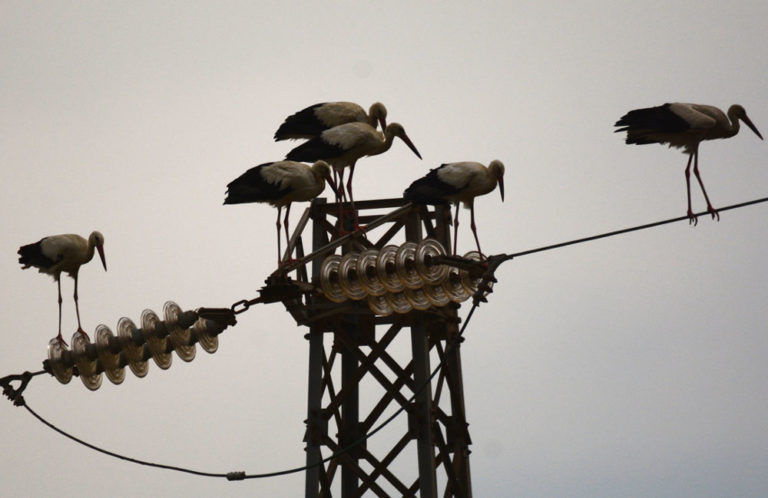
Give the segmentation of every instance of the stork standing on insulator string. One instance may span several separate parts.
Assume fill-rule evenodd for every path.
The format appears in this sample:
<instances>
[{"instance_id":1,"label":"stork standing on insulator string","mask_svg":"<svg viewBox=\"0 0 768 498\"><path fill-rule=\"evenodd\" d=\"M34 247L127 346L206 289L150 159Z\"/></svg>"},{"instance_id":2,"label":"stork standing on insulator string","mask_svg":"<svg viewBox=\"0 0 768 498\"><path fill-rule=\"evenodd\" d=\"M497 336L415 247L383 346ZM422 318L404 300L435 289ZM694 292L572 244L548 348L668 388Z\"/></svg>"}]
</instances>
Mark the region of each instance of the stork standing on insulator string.
<instances>
[{"instance_id":1,"label":"stork standing on insulator string","mask_svg":"<svg viewBox=\"0 0 768 498\"><path fill-rule=\"evenodd\" d=\"M66 273L74 279L74 299L78 324L77 332L85 334L80 321L78 298L78 276L80 267L92 260L95 251L98 251L104 270L107 270L104 252L104 236L98 231L93 231L87 240L77 234L64 234L45 237L35 243L22 246L17 252L22 269L33 267L37 268L39 272L51 275L57 283L59 314L57 339L60 344L66 345L61 333L62 302L60 276L62 272Z\"/></svg>"},{"instance_id":2,"label":"stork standing on insulator string","mask_svg":"<svg viewBox=\"0 0 768 498\"><path fill-rule=\"evenodd\" d=\"M407 200L420 204L441 205L455 204L453 255L457 255L457 240L459 204L463 202L465 206L471 210L471 226L477 246L478 252L482 254L476 228L474 213L474 198L494 190L498 184L502 202L504 201L504 164L498 160L492 160L488 167L478 162L457 162L444 164L437 168L433 169L425 176L413 182L404 192L403 197Z\"/></svg>"}]
</instances>

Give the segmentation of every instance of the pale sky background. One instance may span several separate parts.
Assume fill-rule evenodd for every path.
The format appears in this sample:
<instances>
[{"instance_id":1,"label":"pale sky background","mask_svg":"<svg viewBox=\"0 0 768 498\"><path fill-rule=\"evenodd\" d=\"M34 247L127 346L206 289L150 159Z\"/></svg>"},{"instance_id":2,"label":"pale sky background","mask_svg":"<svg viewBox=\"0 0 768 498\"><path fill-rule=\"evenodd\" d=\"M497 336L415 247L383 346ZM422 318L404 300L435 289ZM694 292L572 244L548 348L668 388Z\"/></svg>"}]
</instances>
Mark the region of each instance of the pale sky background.
<instances>
[{"instance_id":1,"label":"pale sky background","mask_svg":"<svg viewBox=\"0 0 768 498\"><path fill-rule=\"evenodd\" d=\"M401 122L425 159L420 162L400 141L382 156L360 160L355 177L355 199L399 197L410 182L445 161L501 159L506 165L506 203L495 192L476 203L481 242L488 253L512 252L681 215L685 212L684 154L657 145L627 147L612 125L627 110L675 101L744 106L762 134L768 134L766 1L706 2L678 2L283 2L0 2L0 161L2 168L0 274L4 328L0 375L39 369L57 322L56 287L52 278L18 267L16 249L49 234L104 232L108 273L94 261L81 271L80 300L83 325L91 334L100 322L113 329L122 315L137 321L145 307L160 313L166 299L185 307L224 306L254 296L274 264L274 210L264 205L222 207L226 184L253 165L282 158L292 145L271 140L284 117L312 103L346 99L366 106L378 99L389 108L389 121ZM768 204L723 213L719 224L703 217L696 228L680 223L521 258L502 265L495 292L470 323L463 348L465 392L470 433L473 490L476 497L768 496L768 260ZM66 386L47 376L36 378L24 394L30 406L53 423L94 444L132 457L205 471L262 473L303 465L308 344L284 307L275 303L239 315L239 324L220 337L220 351L161 370L151 363L149 375L89 392L76 377ZM5 401L0 403L2 496L302 496L304 474L241 482L204 478L125 463L75 445ZM702 145L699 165L713 204L720 206L768 196L768 145L745 128L734 138ZM63 279L65 337L76 330L71 278ZM473 249L466 210L459 249ZM695 210L706 207L694 183ZM294 207L294 226L304 206Z\"/></svg>"}]
</instances>

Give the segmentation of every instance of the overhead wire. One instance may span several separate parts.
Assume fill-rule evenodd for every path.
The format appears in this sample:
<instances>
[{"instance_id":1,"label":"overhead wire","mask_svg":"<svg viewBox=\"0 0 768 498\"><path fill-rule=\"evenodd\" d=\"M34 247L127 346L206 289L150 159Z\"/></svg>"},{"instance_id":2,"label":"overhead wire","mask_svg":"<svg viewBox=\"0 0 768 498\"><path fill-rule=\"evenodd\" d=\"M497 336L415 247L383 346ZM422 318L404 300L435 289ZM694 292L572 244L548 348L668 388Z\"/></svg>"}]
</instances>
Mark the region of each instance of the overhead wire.
<instances>
[{"instance_id":1,"label":"overhead wire","mask_svg":"<svg viewBox=\"0 0 768 498\"><path fill-rule=\"evenodd\" d=\"M104 449L83 440L59 428L37 413L21 398L21 405L39 421L51 429L71 440L93 450L112 457L141 465L181 472L204 477L226 478L231 481L249 479L256 479L274 477L301 472L316 467L347 453L380 431L404 411L406 406L415 400L418 395L431 384L432 379L438 374L448 358L447 353L427 379L398 410L376 427L347 446L315 463L298 467L277 471L255 474L247 474L241 471L222 473L202 472L183 467L155 463L126 456ZM460 340L475 310L479 305L480 300L476 298L460 330L446 347L445 353L450 352Z\"/></svg>"},{"instance_id":2,"label":"overhead wire","mask_svg":"<svg viewBox=\"0 0 768 498\"><path fill-rule=\"evenodd\" d=\"M100 453L137 464L181 472L204 477L225 478L232 480L254 479L274 477L301 472L326 463L350 451L380 431L401 414L407 405L414 401L419 394L430 385L433 379L444 365L448 357L447 353L423 384L417 388L407 402L376 427L347 446L317 462L299 467L266 473L250 474L243 472L215 473L198 471L181 467L155 463L129 457L106 450L76 437L57 427L35 412L20 395L14 400L15 404L24 406L28 412L46 426L71 440ZM494 261L484 279L485 283L493 279L493 273L500 264L511 259L527 255L609 237L691 219L686 215L621 229L510 254L500 254L489 258ZM459 342L476 309L484 299L478 295L473 300L473 304L460 330L446 348L446 353L452 350ZM718 208L719 212L740 208L768 201L767 197ZM694 216L702 216L709 213L703 210ZM44 372L40 371L29 376L35 376ZM21 376L8 376L7 378Z\"/></svg>"}]
</instances>

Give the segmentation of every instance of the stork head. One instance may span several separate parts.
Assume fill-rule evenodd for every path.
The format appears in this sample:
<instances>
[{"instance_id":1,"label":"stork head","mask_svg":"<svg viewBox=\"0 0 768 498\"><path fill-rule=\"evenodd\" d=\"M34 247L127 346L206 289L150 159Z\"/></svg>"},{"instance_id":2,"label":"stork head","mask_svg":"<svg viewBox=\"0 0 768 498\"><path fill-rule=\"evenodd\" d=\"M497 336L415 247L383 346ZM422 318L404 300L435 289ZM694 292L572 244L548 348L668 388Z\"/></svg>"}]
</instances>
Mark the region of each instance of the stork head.
<instances>
[{"instance_id":1,"label":"stork head","mask_svg":"<svg viewBox=\"0 0 768 498\"><path fill-rule=\"evenodd\" d=\"M318 178L323 180L327 182L333 191L336 197L340 197L338 190L338 188L331 175L331 167L326 161L320 160L313 164L312 168Z\"/></svg>"},{"instance_id":2,"label":"stork head","mask_svg":"<svg viewBox=\"0 0 768 498\"><path fill-rule=\"evenodd\" d=\"M88 242L89 246L93 247L97 250L101 260L103 266L106 272L107 269L103 247L104 243L104 236L98 231L94 231L90 234Z\"/></svg>"},{"instance_id":3,"label":"stork head","mask_svg":"<svg viewBox=\"0 0 768 498\"><path fill-rule=\"evenodd\" d=\"M504 188L503 177L505 170L504 166L502 162L498 160L494 160L490 163L488 168L490 172L495 178L497 180L502 201L504 201Z\"/></svg>"},{"instance_id":4,"label":"stork head","mask_svg":"<svg viewBox=\"0 0 768 498\"><path fill-rule=\"evenodd\" d=\"M369 116L371 120L370 124L375 128L377 123L381 126L381 130L384 131L387 125L386 121L387 111L386 107L380 102L376 102L372 104L369 110Z\"/></svg>"},{"instance_id":5,"label":"stork head","mask_svg":"<svg viewBox=\"0 0 768 498\"><path fill-rule=\"evenodd\" d=\"M403 126L398 123L390 123L385 130L385 136L390 137L398 137L405 142L408 147L414 152L419 159L423 159L420 154L405 132Z\"/></svg>"},{"instance_id":6,"label":"stork head","mask_svg":"<svg viewBox=\"0 0 768 498\"><path fill-rule=\"evenodd\" d=\"M729 114L731 117L731 121L734 122L738 119L742 120L762 141L763 137L760 133L747 115L745 110L743 106L736 104L731 106L729 110Z\"/></svg>"}]
</instances>

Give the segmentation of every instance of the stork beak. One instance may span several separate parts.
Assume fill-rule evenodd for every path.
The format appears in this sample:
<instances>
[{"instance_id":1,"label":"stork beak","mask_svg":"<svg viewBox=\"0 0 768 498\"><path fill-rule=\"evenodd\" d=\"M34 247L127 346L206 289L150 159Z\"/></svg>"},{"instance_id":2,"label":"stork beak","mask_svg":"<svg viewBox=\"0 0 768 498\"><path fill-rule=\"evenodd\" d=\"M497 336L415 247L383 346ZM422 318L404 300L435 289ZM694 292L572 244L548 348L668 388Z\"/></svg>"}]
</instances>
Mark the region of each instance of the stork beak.
<instances>
[{"instance_id":1,"label":"stork beak","mask_svg":"<svg viewBox=\"0 0 768 498\"><path fill-rule=\"evenodd\" d=\"M385 117L381 117L379 120L379 123L381 127L382 133L386 128L386 119Z\"/></svg>"},{"instance_id":2,"label":"stork beak","mask_svg":"<svg viewBox=\"0 0 768 498\"><path fill-rule=\"evenodd\" d=\"M329 174L325 178L334 193L336 198L340 198L341 197L338 190L338 187Z\"/></svg>"},{"instance_id":3,"label":"stork beak","mask_svg":"<svg viewBox=\"0 0 768 498\"><path fill-rule=\"evenodd\" d=\"M105 271L107 271L106 261L105 260L104 250L102 245L97 245L96 248L98 252Z\"/></svg>"},{"instance_id":4,"label":"stork beak","mask_svg":"<svg viewBox=\"0 0 768 498\"><path fill-rule=\"evenodd\" d=\"M499 176L498 179L498 184L502 202L504 201L504 186L503 177Z\"/></svg>"},{"instance_id":5,"label":"stork beak","mask_svg":"<svg viewBox=\"0 0 768 498\"><path fill-rule=\"evenodd\" d=\"M753 132L762 140L763 138L762 136L755 126L751 121L745 114L742 118L742 119Z\"/></svg>"},{"instance_id":6,"label":"stork beak","mask_svg":"<svg viewBox=\"0 0 768 498\"><path fill-rule=\"evenodd\" d=\"M422 159L422 157L418 151L415 146L407 136L407 135L404 134L400 137L416 155L419 159Z\"/></svg>"}]
</instances>

